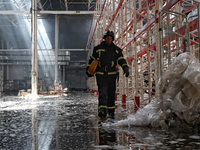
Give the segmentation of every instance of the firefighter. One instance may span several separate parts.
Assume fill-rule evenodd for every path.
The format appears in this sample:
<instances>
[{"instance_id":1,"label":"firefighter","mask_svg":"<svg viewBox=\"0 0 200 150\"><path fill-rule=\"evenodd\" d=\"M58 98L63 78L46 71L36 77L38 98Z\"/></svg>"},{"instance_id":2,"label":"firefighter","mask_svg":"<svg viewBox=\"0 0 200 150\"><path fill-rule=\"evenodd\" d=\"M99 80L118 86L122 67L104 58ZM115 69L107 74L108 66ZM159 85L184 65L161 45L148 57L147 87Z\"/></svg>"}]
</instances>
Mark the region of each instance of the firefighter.
<instances>
[{"instance_id":1,"label":"firefighter","mask_svg":"<svg viewBox=\"0 0 200 150\"><path fill-rule=\"evenodd\" d=\"M113 43L114 39L114 35L113 31L106 31L103 37L104 41L100 44L94 47L92 55L90 57L87 68L86 69L86 74L90 77L94 75L90 75L88 71L87 71L94 59L98 59L99 61L96 70L96 78L98 89L99 94L98 101L98 114L99 118L106 117L108 113L109 118L110 117L114 117L115 107L115 100L116 82L116 78L118 73L117 70L117 63L121 66L123 70L123 74L127 77L129 76L129 68L126 61L123 56L122 51L120 48Z\"/></svg>"}]
</instances>

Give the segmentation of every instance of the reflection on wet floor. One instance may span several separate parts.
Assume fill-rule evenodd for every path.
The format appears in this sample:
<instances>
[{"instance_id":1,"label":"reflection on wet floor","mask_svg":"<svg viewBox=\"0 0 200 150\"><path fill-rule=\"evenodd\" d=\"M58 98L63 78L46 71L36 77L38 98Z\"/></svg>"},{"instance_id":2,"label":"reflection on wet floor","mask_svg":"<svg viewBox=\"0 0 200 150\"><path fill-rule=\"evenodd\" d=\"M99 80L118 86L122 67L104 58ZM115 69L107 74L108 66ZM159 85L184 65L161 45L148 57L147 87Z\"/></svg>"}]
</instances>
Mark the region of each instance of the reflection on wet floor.
<instances>
[{"instance_id":1,"label":"reflection on wet floor","mask_svg":"<svg viewBox=\"0 0 200 150\"><path fill-rule=\"evenodd\" d=\"M5 97L0 99L0 150L32 150L36 149L41 150L99 150L115 149L118 150L125 149L129 150L144 149L142 150L151 149L193 149L200 149L200 137L198 133L177 133L176 129L168 131L166 131L159 129L144 127L105 127L101 126L101 121L97 116L97 96L85 93L71 93L67 95L51 96L45 96L35 100L25 100L18 97ZM125 107L118 100L115 118L115 120L125 119L128 114L134 113L133 101L128 101ZM113 119L108 119L107 122L113 122Z\"/></svg>"}]
</instances>

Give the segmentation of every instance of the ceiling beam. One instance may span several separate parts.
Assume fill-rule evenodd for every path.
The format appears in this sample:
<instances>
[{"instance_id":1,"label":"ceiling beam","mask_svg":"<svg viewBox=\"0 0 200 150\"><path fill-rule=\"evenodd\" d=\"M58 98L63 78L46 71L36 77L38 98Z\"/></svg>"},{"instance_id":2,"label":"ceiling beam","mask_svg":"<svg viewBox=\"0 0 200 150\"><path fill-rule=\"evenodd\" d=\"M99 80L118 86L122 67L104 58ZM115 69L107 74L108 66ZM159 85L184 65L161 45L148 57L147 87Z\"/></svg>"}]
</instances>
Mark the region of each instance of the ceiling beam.
<instances>
[{"instance_id":1,"label":"ceiling beam","mask_svg":"<svg viewBox=\"0 0 200 150\"><path fill-rule=\"evenodd\" d=\"M99 12L97 11L37 11L37 14L82 14L80 15L85 14L96 14ZM9 15L24 14L31 14L30 11L0 11L0 15L7 15L5 14Z\"/></svg>"},{"instance_id":2,"label":"ceiling beam","mask_svg":"<svg viewBox=\"0 0 200 150\"><path fill-rule=\"evenodd\" d=\"M0 15L2 15L9 14L7 15L12 14L10 15L19 14L30 14L30 11L0 11Z\"/></svg>"},{"instance_id":3,"label":"ceiling beam","mask_svg":"<svg viewBox=\"0 0 200 150\"><path fill-rule=\"evenodd\" d=\"M18 8L16 9L20 9L20 8L15 0L12 0L15 6L16 7Z\"/></svg>"},{"instance_id":4,"label":"ceiling beam","mask_svg":"<svg viewBox=\"0 0 200 150\"><path fill-rule=\"evenodd\" d=\"M96 14L99 12L97 11L38 11L38 14Z\"/></svg>"},{"instance_id":5,"label":"ceiling beam","mask_svg":"<svg viewBox=\"0 0 200 150\"><path fill-rule=\"evenodd\" d=\"M68 12L68 9L67 0L65 0L65 7Z\"/></svg>"},{"instance_id":6,"label":"ceiling beam","mask_svg":"<svg viewBox=\"0 0 200 150\"><path fill-rule=\"evenodd\" d=\"M88 0L88 10L89 12L91 0Z\"/></svg>"},{"instance_id":7,"label":"ceiling beam","mask_svg":"<svg viewBox=\"0 0 200 150\"><path fill-rule=\"evenodd\" d=\"M38 0L39 5L41 10L44 10L42 4L41 5L41 0Z\"/></svg>"}]
</instances>

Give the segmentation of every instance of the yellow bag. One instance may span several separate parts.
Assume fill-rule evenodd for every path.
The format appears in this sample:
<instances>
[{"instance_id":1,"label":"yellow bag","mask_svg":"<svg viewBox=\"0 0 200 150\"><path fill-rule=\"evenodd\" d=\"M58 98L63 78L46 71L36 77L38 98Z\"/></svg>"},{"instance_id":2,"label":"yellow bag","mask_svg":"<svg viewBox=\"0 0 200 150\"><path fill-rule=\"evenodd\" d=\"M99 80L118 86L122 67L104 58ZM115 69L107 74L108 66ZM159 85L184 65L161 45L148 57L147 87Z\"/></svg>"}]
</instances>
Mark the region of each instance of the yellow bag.
<instances>
[{"instance_id":1,"label":"yellow bag","mask_svg":"<svg viewBox=\"0 0 200 150\"><path fill-rule=\"evenodd\" d=\"M88 69L88 73L91 75L95 75L93 74L97 71L96 70L99 60L98 59L94 59L89 68Z\"/></svg>"}]
</instances>

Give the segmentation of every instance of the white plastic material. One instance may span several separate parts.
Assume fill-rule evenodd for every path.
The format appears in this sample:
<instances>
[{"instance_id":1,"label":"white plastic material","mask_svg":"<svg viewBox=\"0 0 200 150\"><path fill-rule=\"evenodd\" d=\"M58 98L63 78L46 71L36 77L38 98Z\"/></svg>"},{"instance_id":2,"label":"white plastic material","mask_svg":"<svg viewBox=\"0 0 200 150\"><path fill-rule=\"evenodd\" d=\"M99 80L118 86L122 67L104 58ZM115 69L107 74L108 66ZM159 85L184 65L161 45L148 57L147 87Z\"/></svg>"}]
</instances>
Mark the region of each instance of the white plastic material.
<instances>
[{"instance_id":1,"label":"white plastic material","mask_svg":"<svg viewBox=\"0 0 200 150\"><path fill-rule=\"evenodd\" d=\"M200 125L200 115L199 117L200 111L200 65L199 60L195 58L192 54L188 53L184 53L172 58L172 64L168 68L159 82L158 85L159 94L152 102L147 105L142 109L140 109L134 114L129 115L125 120L116 121L115 123L108 123L102 124L105 126L143 126L162 127L164 130L171 126L181 127L185 129L191 129L196 126Z\"/></svg>"}]
</instances>

